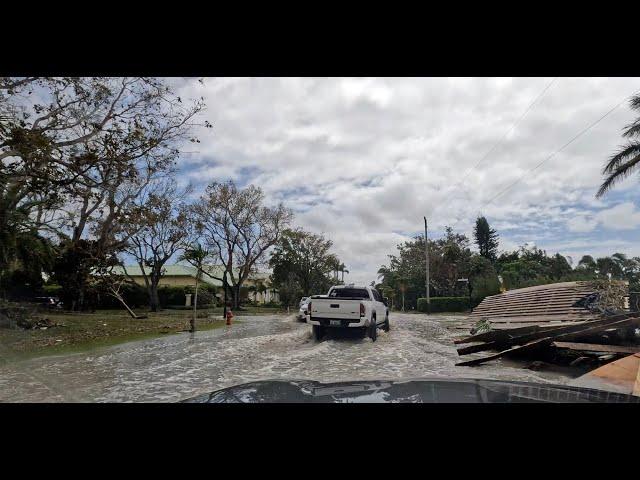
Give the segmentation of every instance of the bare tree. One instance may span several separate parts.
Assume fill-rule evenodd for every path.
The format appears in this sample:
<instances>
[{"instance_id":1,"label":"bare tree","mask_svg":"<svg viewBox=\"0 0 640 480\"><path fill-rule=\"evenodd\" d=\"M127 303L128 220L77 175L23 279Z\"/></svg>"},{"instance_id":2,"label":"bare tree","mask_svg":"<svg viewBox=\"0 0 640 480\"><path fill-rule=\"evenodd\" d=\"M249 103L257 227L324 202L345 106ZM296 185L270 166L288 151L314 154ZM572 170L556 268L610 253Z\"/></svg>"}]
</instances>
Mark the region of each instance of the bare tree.
<instances>
[{"instance_id":1,"label":"bare tree","mask_svg":"<svg viewBox=\"0 0 640 480\"><path fill-rule=\"evenodd\" d=\"M197 115L205 108L202 99L184 103L163 80L140 77L128 78L80 77L28 78L0 78L0 231L15 235L25 229L35 229L59 236L70 247L76 246L80 240L90 237L95 240L97 249L106 252L117 247L116 239L125 240L121 226L134 199L149 185L170 172L179 154L178 145L185 140L197 141L191 134ZM6 242L0 242L0 267L8 263L11 253L5 248Z\"/></svg>"},{"instance_id":2,"label":"bare tree","mask_svg":"<svg viewBox=\"0 0 640 480\"><path fill-rule=\"evenodd\" d=\"M159 307L158 285L165 271L164 266L182 247L187 236L187 216L184 205L179 200L186 196L188 192L178 192L175 181L166 181L162 188L149 194L146 198L138 198L138 204L134 214L124 228L128 241L126 249L136 260L141 271L149 296L149 303L151 311L156 312Z\"/></svg>"},{"instance_id":3,"label":"bare tree","mask_svg":"<svg viewBox=\"0 0 640 480\"><path fill-rule=\"evenodd\" d=\"M233 181L225 183L211 183L194 208L194 213L197 220L197 228L230 280L230 288L234 308L239 307L240 289L250 274L264 259L266 251L278 241L281 233L289 224L293 216L292 212L281 204L274 207L264 206L264 194L261 189L252 185L240 190ZM215 270L205 269L204 273L215 279L224 281Z\"/></svg>"}]
</instances>

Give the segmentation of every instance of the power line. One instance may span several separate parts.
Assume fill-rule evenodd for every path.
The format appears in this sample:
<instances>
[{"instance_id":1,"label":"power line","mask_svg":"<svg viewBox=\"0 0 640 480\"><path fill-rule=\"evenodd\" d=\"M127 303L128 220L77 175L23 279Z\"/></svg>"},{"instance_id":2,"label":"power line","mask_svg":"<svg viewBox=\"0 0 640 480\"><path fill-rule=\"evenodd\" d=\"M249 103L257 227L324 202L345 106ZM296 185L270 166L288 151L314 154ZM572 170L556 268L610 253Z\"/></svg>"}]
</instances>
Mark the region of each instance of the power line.
<instances>
[{"instance_id":1,"label":"power line","mask_svg":"<svg viewBox=\"0 0 640 480\"><path fill-rule=\"evenodd\" d=\"M502 136L485 154L480 160L466 171L461 180L452 188L455 192L457 188L463 185L472 170L476 169L508 136L516 127L533 107L544 95L548 90L556 81L559 77L554 77L538 95L529 105L521 115ZM448 197L446 203L450 203L451 197Z\"/></svg>"},{"instance_id":2,"label":"power line","mask_svg":"<svg viewBox=\"0 0 640 480\"><path fill-rule=\"evenodd\" d=\"M627 100L630 96L625 96L621 101L592 123L582 130L567 142L547 157L541 161L514 181L491 198L479 208L482 209L490 204L509 190L527 176L532 173L545 163L551 159L586 133L608 116ZM459 218L452 227L453 228L460 222L461 218ZM631 96L636 95L640 90L631 94Z\"/></svg>"}]
</instances>

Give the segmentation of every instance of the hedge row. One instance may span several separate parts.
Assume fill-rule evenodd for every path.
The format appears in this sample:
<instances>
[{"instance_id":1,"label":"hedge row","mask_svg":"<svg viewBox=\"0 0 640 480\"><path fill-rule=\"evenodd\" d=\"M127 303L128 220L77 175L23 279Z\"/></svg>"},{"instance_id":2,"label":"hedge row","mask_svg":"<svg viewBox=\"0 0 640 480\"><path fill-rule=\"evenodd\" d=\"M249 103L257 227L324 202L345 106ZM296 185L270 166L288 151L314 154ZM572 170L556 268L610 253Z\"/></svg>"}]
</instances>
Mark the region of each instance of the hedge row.
<instances>
[{"instance_id":1,"label":"hedge row","mask_svg":"<svg viewBox=\"0 0 640 480\"><path fill-rule=\"evenodd\" d=\"M165 286L161 286L158 290L159 301L162 308L172 306L185 306L185 293L194 293L194 287L190 286L177 286L171 287ZM132 308L146 307L149 303L149 299L147 291L144 286L127 284L122 287L121 294L127 303ZM121 302L105 292L94 292L95 298L94 308L101 309L113 309L122 308ZM207 285L200 285L198 295L198 306L215 305L216 301L215 294L216 292L215 287L210 287ZM62 288L57 285L48 285L43 287L44 294L48 296L59 296Z\"/></svg>"},{"instance_id":2,"label":"hedge row","mask_svg":"<svg viewBox=\"0 0 640 480\"><path fill-rule=\"evenodd\" d=\"M432 297L430 300L430 313L443 312L463 312L469 310L469 297ZM428 311L426 298L419 298L417 303L418 311L429 313Z\"/></svg>"}]
</instances>

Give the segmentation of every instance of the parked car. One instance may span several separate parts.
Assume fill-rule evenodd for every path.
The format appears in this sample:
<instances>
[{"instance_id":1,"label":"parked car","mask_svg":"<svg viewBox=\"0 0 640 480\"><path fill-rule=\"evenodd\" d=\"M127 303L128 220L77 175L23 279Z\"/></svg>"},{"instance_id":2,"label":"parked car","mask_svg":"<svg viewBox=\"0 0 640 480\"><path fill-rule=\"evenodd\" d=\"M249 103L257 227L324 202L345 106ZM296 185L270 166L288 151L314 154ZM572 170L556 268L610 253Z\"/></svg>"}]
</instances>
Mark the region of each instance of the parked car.
<instances>
[{"instance_id":1,"label":"parked car","mask_svg":"<svg viewBox=\"0 0 640 480\"><path fill-rule=\"evenodd\" d=\"M63 304L58 297L46 296L48 297L35 297L35 301L43 307L50 309L62 309Z\"/></svg>"},{"instance_id":2,"label":"parked car","mask_svg":"<svg viewBox=\"0 0 640 480\"><path fill-rule=\"evenodd\" d=\"M377 328L381 328L386 331L390 330L388 302L377 290L368 286L338 285L332 287L326 296L312 296L308 309L307 322L312 325L314 337L319 340L323 337L327 328L360 328L375 342L377 338Z\"/></svg>"},{"instance_id":3,"label":"parked car","mask_svg":"<svg viewBox=\"0 0 640 480\"><path fill-rule=\"evenodd\" d=\"M310 301L310 297L303 297L303 298L300 303L300 306L299 311L297 315L297 319L301 321L306 321L308 312L307 308Z\"/></svg>"}]
</instances>

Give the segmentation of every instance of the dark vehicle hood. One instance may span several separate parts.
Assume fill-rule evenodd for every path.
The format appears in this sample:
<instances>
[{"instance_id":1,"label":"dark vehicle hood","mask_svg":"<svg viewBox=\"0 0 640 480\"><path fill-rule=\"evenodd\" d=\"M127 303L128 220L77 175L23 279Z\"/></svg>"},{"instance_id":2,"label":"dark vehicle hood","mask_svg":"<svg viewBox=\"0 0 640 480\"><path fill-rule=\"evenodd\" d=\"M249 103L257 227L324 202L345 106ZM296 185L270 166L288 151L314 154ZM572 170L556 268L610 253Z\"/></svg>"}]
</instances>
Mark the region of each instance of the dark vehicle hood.
<instances>
[{"instance_id":1,"label":"dark vehicle hood","mask_svg":"<svg viewBox=\"0 0 640 480\"><path fill-rule=\"evenodd\" d=\"M354 381L331 383L323 383L306 380L271 380L251 382L219 390L185 400L188 403L510 403L531 402L554 403L640 403L640 397L592 389L576 387L495 380L425 378L419 379L396 381L379 380L371 381Z\"/></svg>"}]
</instances>

